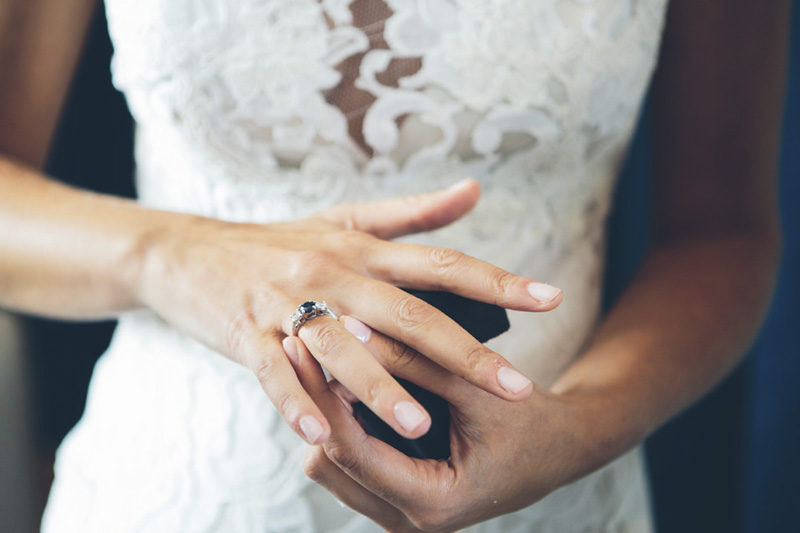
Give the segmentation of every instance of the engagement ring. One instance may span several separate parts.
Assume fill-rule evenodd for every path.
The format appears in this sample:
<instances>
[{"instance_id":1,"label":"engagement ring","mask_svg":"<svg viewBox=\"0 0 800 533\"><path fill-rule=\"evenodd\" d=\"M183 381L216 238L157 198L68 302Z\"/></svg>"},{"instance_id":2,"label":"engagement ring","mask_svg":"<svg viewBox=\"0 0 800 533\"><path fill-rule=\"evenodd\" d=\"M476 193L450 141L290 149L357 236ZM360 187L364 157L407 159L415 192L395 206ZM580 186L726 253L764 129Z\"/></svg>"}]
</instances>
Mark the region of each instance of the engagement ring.
<instances>
[{"instance_id":1,"label":"engagement ring","mask_svg":"<svg viewBox=\"0 0 800 533\"><path fill-rule=\"evenodd\" d=\"M320 316L327 315L335 320L339 319L337 317L327 305L324 301L318 302L309 300L300 305L296 311L291 316L293 328L292 331L295 335L300 327L313 318Z\"/></svg>"}]
</instances>

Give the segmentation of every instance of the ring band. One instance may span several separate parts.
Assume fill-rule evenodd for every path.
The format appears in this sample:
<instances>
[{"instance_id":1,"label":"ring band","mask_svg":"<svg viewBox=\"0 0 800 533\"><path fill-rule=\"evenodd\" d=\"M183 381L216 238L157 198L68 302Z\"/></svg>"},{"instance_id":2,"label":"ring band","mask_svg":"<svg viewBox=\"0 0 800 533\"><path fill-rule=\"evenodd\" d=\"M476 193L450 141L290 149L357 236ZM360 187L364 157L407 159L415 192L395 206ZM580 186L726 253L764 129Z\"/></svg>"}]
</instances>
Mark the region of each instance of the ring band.
<instances>
[{"instance_id":1,"label":"ring band","mask_svg":"<svg viewBox=\"0 0 800 533\"><path fill-rule=\"evenodd\" d=\"M325 301L318 302L309 300L300 305L295 312L291 315L292 323L292 333L296 335L300 327L310 320L319 316L327 315L331 317L335 320L339 319L328 306Z\"/></svg>"}]
</instances>

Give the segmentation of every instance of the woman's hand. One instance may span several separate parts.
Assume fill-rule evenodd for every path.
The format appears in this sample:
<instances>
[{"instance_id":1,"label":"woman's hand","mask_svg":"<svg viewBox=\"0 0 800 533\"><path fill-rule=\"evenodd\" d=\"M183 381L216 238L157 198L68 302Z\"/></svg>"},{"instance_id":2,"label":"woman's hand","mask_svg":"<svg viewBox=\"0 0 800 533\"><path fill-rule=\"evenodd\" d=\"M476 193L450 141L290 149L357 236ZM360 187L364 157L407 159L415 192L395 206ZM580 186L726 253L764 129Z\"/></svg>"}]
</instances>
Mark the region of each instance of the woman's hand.
<instances>
[{"instance_id":1,"label":"woman's hand","mask_svg":"<svg viewBox=\"0 0 800 533\"><path fill-rule=\"evenodd\" d=\"M601 410L590 403L537 390L521 402L506 402L479 390L409 349L375 332L365 345L390 371L444 397L451 405L451 458L447 461L421 460L408 457L387 444L365 434L343 401L333 393L313 358L303 350L291 358L303 384L332 423L332 436L324 445L309 447L304 465L307 474L347 505L391 531L453 531L527 506L559 487L587 473L622 451L592 428L607 427Z\"/></svg>"},{"instance_id":2,"label":"woman's hand","mask_svg":"<svg viewBox=\"0 0 800 533\"><path fill-rule=\"evenodd\" d=\"M270 398L290 425L310 443L324 442L330 431L325 417L301 385L284 353L301 348L286 336L294 334L290 315L305 300L324 300L334 312L357 318L340 322L328 316L317 317L301 327L297 333L316 360L397 432L411 439L426 433L431 420L418 403L389 375L360 342L372 328L405 343L457 375L504 400L520 400L528 396L533 386L502 357L483 346L442 313L396 287L447 291L514 309L539 312L554 308L561 300L561 292L452 250L390 242L382 239L441 227L468 213L479 197L479 188L473 180L456 187L428 195L363 205L342 206L297 222L266 225L238 224L184 216L175 224L146 233L139 247L142 267L135 277L138 299L173 325L253 370Z\"/></svg>"},{"instance_id":3,"label":"woman's hand","mask_svg":"<svg viewBox=\"0 0 800 533\"><path fill-rule=\"evenodd\" d=\"M705 3L702 18L690 2L671 2L658 71L653 82L654 147L654 210L651 249L634 281L602 323L582 355L552 387L556 395L535 390L522 402L505 403L465 385L452 375L410 371L423 360L411 350L397 349L398 361L383 360L387 367L446 398L452 406L451 461L443 462L414 460L365 434L330 390L310 357L298 357L298 376L333 424L333 434L323 447L311 447L305 471L347 504L390 530L450 530L519 508L608 461L643 438L718 382L739 360L755 336L773 288L780 243L777 220L775 180L781 121L790 2L729 2L718 0ZM392 352L385 347L370 348L381 339L374 333L367 345L376 356Z\"/></svg>"}]
</instances>

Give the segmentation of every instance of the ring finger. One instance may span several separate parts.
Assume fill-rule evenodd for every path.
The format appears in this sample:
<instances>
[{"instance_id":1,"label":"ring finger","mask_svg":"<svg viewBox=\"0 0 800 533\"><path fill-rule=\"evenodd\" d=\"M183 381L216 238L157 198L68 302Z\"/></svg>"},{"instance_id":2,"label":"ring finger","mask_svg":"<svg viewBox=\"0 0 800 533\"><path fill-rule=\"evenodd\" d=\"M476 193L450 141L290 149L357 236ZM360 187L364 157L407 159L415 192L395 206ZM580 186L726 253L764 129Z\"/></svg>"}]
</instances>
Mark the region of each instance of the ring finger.
<instances>
[{"instance_id":1,"label":"ring finger","mask_svg":"<svg viewBox=\"0 0 800 533\"><path fill-rule=\"evenodd\" d=\"M427 432L431 424L430 416L414 398L401 386L395 380L369 352L358 338L370 334L368 327L362 332L357 329L350 331L346 328L347 320L337 321L332 317L323 315L311 319L299 328L297 334L314 358L373 412L396 431L407 438L418 438ZM284 325L284 331L292 332L294 328L289 318Z\"/></svg>"}]
</instances>

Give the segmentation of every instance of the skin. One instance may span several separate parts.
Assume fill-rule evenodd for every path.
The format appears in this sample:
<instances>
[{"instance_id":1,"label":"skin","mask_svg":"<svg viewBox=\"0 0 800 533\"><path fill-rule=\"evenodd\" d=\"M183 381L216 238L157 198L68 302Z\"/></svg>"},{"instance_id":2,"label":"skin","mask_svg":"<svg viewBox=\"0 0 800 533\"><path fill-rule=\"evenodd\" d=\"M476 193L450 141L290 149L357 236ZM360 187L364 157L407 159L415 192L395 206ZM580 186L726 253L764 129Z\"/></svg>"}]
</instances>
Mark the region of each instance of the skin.
<instances>
[{"instance_id":1,"label":"skin","mask_svg":"<svg viewBox=\"0 0 800 533\"><path fill-rule=\"evenodd\" d=\"M530 505L559 487L593 471L635 446L654 430L717 383L738 362L754 338L767 307L775 279L780 246L775 191L790 2L711 0L699 2L675 0L671 5L653 96L655 139L653 245L637 277L597 331L582 357L547 391L536 387L530 397L512 405L477 392L462 380L438 369L415 351L375 332L365 345L394 374L411 379L448 399L453 414L450 461L424 461L409 458L365 434L333 393L301 346L293 365L334 426L331 438L322 446L310 447L305 462L306 473L348 505L391 531L451 531Z\"/></svg>"},{"instance_id":2,"label":"skin","mask_svg":"<svg viewBox=\"0 0 800 533\"><path fill-rule=\"evenodd\" d=\"M324 299L337 313L346 313L415 348L482 389L512 402L529 396L533 386L501 356L484 347L439 311L396 287L446 290L518 310L546 311L560 304L561 292L554 288L546 299L532 297L530 286L544 286L452 250L389 242L390 238L440 227L460 218L476 204L480 191L474 180L431 194L364 205L344 205L299 221L270 225L240 224L143 208L136 203L76 189L55 182L40 173L94 4L87 0L7 0L0 5L0 226L0 305L25 312L73 320L112 317L131 309L150 308L172 325L251 370L287 422L310 443L322 443L330 434L329 422L299 382L280 343L293 332L290 314L308 298ZM297 334L322 365L393 428L412 439L425 434L431 418L341 323L329 317L318 317L302 327ZM517 376L510 383L502 377Z\"/></svg>"},{"instance_id":3,"label":"skin","mask_svg":"<svg viewBox=\"0 0 800 533\"><path fill-rule=\"evenodd\" d=\"M446 289L514 309L537 311L552 309L562 297L540 304L525 291L530 282L453 252L391 243L382 239L447 224L467 212L480 193L472 182L457 190L380 205L347 206L290 224L255 226L145 210L135 204L64 187L38 175L70 76L92 1L10 0L0 6L0 152L0 228L14 227L14 232L0 232L0 303L15 309L75 319L114 315L143 305L208 345L252 368L285 418L302 436L301 417L310 415L323 426L305 462L306 473L352 507L392 531L449 531L524 507L619 456L716 383L736 364L755 334L772 291L779 249L774 182L780 121L789 1L759 2L740 0L673 1L655 88L656 156L653 246L638 277L596 333L582 358L547 391L530 385L514 395L499 386L496 370L507 365L504 358L475 344L443 316L397 292L391 285ZM333 376L405 436L421 435L429 421L408 432L399 427L391 409L400 401L411 401L382 369L413 380L446 398L453 405L452 458L446 462L413 460L366 436L322 376L318 362L329 368L344 361L370 376L367 383L341 369ZM311 294L322 293L330 306L348 317L316 319L301 329L300 340L288 336L287 316ZM360 342L344 328L349 317L374 330Z\"/></svg>"}]
</instances>

